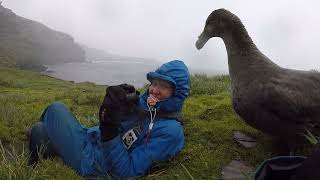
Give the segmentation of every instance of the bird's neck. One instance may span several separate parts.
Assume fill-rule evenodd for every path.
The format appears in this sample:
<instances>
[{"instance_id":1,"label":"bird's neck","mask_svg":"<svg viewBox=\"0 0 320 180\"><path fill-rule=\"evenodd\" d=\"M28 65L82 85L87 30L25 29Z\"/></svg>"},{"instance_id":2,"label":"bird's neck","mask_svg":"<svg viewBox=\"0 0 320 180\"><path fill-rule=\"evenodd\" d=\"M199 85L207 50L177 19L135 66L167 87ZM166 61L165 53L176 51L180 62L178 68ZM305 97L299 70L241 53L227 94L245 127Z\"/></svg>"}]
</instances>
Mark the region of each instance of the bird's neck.
<instances>
[{"instance_id":1,"label":"bird's neck","mask_svg":"<svg viewBox=\"0 0 320 180\"><path fill-rule=\"evenodd\" d=\"M251 81L251 79L262 73L258 73L262 70L263 72L265 69L275 65L274 63L269 60L266 56L262 54L251 39L241 21L238 25L230 30L231 31L226 32L222 38L225 44L228 56L228 60L229 72L231 79L238 79Z\"/></svg>"}]
</instances>

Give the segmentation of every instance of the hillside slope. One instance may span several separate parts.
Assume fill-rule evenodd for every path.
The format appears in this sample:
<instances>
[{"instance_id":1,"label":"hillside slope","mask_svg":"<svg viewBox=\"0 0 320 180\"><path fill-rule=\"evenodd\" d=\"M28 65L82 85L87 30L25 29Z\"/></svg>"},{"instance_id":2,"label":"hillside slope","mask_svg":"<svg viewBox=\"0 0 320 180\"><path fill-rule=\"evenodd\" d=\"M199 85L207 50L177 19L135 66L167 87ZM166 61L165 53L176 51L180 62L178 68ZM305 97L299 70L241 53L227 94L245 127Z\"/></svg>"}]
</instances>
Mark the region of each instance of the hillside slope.
<instances>
[{"instance_id":1,"label":"hillside slope","mask_svg":"<svg viewBox=\"0 0 320 180\"><path fill-rule=\"evenodd\" d=\"M83 61L85 60L85 52L79 45L75 43L73 38L69 35L61 32L55 31L42 24L19 16L10 10L4 7L0 3L0 66L12 67L16 67L24 69L43 70L43 65L50 65L64 62Z\"/></svg>"}]
</instances>

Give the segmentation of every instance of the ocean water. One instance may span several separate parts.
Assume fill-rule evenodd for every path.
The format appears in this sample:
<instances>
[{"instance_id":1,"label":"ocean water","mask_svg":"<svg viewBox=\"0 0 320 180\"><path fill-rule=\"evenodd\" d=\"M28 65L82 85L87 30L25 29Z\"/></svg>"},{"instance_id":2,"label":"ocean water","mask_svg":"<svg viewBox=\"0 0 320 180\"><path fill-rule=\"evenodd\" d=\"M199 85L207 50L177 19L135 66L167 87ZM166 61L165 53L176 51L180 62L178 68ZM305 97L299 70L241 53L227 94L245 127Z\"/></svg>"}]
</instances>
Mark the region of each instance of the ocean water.
<instances>
[{"instance_id":1,"label":"ocean water","mask_svg":"<svg viewBox=\"0 0 320 180\"><path fill-rule=\"evenodd\" d=\"M102 85L115 85L123 83L127 83L135 86L136 87L142 87L148 83L146 77L146 73L153 71L161 65L158 63L150 63L135 61L94 61L89 62L80 62L59 64L48 67L47 71L43 73L56 78L57 78L69 81L80 82L91 82Z\"/></svg>"},{"instance_id":2,"label":"ocean water","mask_svg":"<svg viewBox=\"0 0 320 180\"><path fill-rule=\"evenodd\" d=\"M47 70L44 74L57 78L69 81L80 82L92 82L96 84L103 85L116 85L120 84L125 83L133 85L138 88L143 86L148 83L146 76L147 72L153 71L159 67L162 63L157 61L153 61L125 60L110 60L106 61L94 61L82 62L66 63L49 66ZM191 74L205 74L209 76L227 74L227 72L215 69L208 67L196 68L188 67Z\"/></svg>"}]
</instances>

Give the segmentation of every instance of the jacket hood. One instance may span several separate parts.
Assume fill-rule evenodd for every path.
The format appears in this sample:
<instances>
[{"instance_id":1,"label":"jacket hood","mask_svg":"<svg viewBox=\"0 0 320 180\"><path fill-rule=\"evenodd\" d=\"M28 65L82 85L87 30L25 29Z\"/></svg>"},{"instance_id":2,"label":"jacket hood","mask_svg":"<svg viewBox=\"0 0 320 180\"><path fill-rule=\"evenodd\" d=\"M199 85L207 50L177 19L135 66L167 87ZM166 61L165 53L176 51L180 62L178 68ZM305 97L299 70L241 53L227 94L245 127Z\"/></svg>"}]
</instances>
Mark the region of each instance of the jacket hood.
<instances>
[{"instance_id":1,"label":"jacket hood","mask_svg":"<svg viewBox=\"0 0 320 180\"><path fill-rule=\"evenodd\" d=\"M179 60L174 60L160 66L156 71L147 73L147 78L150 82L153 78L156 78L164 80L171 82L174 86L174 90L172 96L167 99L163 101L158 102L155 108L158 110L171 112L176 111L180 111L182 108L184 100L189 96L190 90L190 80L188 68L186 66L183 61ZM140 96L140 105L146 110L148 110L147 103L147 98L149 95L148 88L144 94Z\"/></svg>"}]
</instances>

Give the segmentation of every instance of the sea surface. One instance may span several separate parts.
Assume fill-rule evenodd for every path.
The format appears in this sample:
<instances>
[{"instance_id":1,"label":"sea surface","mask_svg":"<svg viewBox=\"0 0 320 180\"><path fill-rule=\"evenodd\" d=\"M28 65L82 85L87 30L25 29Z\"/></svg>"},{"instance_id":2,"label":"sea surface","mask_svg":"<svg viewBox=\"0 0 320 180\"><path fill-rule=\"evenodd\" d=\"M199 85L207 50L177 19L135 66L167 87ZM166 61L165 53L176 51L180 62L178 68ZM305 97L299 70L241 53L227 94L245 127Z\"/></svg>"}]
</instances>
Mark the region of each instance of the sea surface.
<instances>
[{"instance_id":1,"label":"sea surface","mask_svg":"<svg viewBox=\"0 0 320 180\"><path fill-rule=\"evenodd\" d=\"M43 72L45 74L57 78L69 81L78 82L92 82L96 84L103 85L116 85L120 84L125 83L133 85L138 88L143 86L148 83L146 78L146 74L151 71L155 71L162 63L157 61L150 61L150 62L135 60L134 61L130 60L110 60L106 61L93 61L79 62L67 63L59 64L51 66L47 66L47 71ZM190 73L194 74L196 73L201 74L205 74L210 76L215 75L226 74L225 72L212 69L208 68L193 69L189 67Z\"/></svg>"},{"instance_id":2,"label":"sea surface","mask_svg":"<svg viewBox=\"0 0 320 180\"><path fill-rule=\"evenodd\" d=\"M123 83L133 84L136 87L142 87L148 83L146 77L146 73L153 71L161 64L157 63L150 63L135 61L92 61L90 62L82 62L66 63L49 66L48 67L47 71L43 73L56 78L57 78L69 81L80 82L92 82L96 84L105 85L115 85Z\"/></svg>"}]
</instances>

